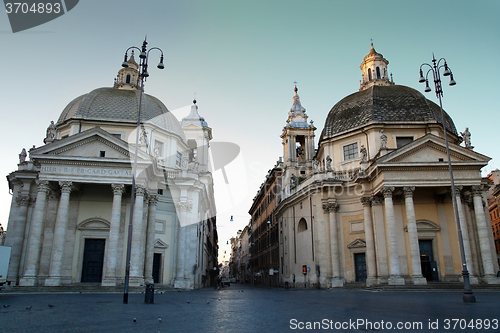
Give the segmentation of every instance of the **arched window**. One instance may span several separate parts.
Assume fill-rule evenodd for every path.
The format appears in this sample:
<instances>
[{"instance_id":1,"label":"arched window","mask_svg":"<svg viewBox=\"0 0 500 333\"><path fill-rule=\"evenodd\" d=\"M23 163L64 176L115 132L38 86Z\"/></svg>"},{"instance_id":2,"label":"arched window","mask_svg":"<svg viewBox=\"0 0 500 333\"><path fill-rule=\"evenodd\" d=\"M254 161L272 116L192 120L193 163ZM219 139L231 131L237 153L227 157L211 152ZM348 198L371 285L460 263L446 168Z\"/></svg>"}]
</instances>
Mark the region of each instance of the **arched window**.
<instances>
[{"instance_id":1,"label":"arched window","mask_svg":"<svg viewBox=\"0 0 500 333\"><path fill-rule=\"evenodd\" d=\"M127 75L126 78L126 83L129 84L130 84L131 80L131 76L129 75Z\"/></svg>"},{"instance_id":2,"label":"arched window","mask_svg":"<svg viewBox=\"0 0 500 333\"><path fill-rule=\"evenodd\" d=\"M372 76L371 69L368 69L368 78L370 82L372 80Z\"/></svg>"},{"instance_id":3,"label":"arched window","mask_svg":"<svg viewBox=\"0 0 500 333\"><path fill-rule=\"evenodd\" d=\"M305 219L303 218L299 221L298 226L298 232L302 232L307 230L307 223Z\"/></svg>"},{"instance_id":4,"label":"arched window","mask_svg":"<svg viewBox=\"0 0 500 333\"><path fill-rule=\"evenodd\" d=\"M378 67L376 67L376 71L377 79L381 79L381 77L380 68Z\"/></svg>"}]
</instances>

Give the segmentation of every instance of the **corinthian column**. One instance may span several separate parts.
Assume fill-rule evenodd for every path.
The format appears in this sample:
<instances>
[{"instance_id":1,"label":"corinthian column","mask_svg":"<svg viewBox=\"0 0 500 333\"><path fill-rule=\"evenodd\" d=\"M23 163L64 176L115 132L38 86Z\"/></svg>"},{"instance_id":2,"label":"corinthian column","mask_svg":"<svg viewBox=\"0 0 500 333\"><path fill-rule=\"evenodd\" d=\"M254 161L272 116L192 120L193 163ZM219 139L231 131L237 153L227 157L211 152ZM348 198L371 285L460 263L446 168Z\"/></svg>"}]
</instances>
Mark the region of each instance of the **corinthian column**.
<instances>
[{"instance_id":1,"label":"corinthian column","mask_svg":"<svg viewBox=\"0 0 500 333\"><path fill-rule=\"evenodd\" d=\"M153 269L154 247L155 228L156 214L156 207L158 200L158 196L155 194L149 194L149 207L147 227L146 251L145 260L145 283L154 283L152 273Z\"/></svg>"},{"instance_id":2,"label":"corinthian column","mask_svg":"<svg viewBox=\"0 0 500 333\"><path fill-rule=\"evenodd\" d=\"M124 184L111 184L113 192L113 200L111 217L105 263L106 262L104 278L102 282L103 286L116 286L116 270L119 236L122 200L122 195L124 191Z\"/></svg>"},{"instance_id":3,"label":"corinthian column","mask_svg":"<svg viewBox=\"0 0 500 333\"><path fill-rule=\"evenodd\" d=\"M366 253L367 275L366 285L369 286L375 285L377 283L376 270L375 249L373 227L371 215L371 199L367 197L362 197L361 200L363 206L364 214L364 227L365 233Z\"/></svg>"},{"instance_id":4,"label":"corinthian column","mask_svg":"<svg viewBox=\"0 0 500 333\"><path fill-rule=\"evenodd\" d=\"M5 245L11 245L11 254L9 267L8 272L7 280L17 282L18 280L19 268L21 260L23 246L25 235L25 230L28 212L28 206L30 202L31 198L27 195L20 195L14 199L19 207L17 218L15 222L12 227L12 231L13 231Z\"/></svg>"},{"instance_id":5,"label":"corinthian column","mask_svg":"<svg viewBox=\"0 0 500 333\"><path fill-rule=\"evenodd\" d=\"M456 186L455 188L457 209L459 214L460 226L462 236L464 251L464 256L465 254L467 268L471 275L470 277L471 283L476 284L478 283L477 278L474 271L473 272L472 260L468 228L467 223L464 212L462 203L461 194L462 187Z\"/></svg>"},{"instance_id":6,"label":"corinthian column","mask_svg":"<svg viewBox=\"0 0 500 333\"><path fill-rule=\"evenodd\" d=\"M323 209L329 214L330 244L330 246L332 274L332 287L343 287L343 280L341 276L340 269L340 260L338 240L338 236L336 214L339 208L338 204L334 202L331 202L323 205Z\"/></svg>"},{"instance_id":7,"label":"corinthian column","mask_svg":"<svg viewBox=\"0 0 500 333\"><path fill-rule=\"evenodd\" d=\"M70 194L72 185L72 181L60 181L59 184L61 188L61 193L54 230L54 234L53 241L49 273L49 277L45 282L45 286L57 286L61 285L62 262L66 232L67 228L69 206Z\"/></svg>"},{"instance_id":8,"label":"corinthian column","mask_svg":"<svg viewBox=\"0 0 500 333\"><path fill-rule=\"evenodd\" d=\"M482 196L482 186L473 186L472 188L473 192L474 210L476 218L476 222L477 228L482 261L484 274L484 280L489 284L500 284L500 280L495 275L494 268L493 264L488 232L491 232L491 229L487 226L486 219L484 213L483 203Z\"/></svg>"},{"instance_id":9,"label":"corinthian column","mask_svg":"<svg viewBox=\"0 0 500 333\"><path fill-rule=\"evenodd\" d=\"M132 242L131 256L130 281L130 285L135 286L139 286L144 284L144 277L143 273L144 263L144 259L143 255L144 251L142 240L144 236L142 233L143 215L145 188L140 187L136 187L136 192L133 221Z\"/></svg>"},{"instance_id":10,"label":"corinthian column","mask_svg":"<svg viewBox=\"0 0 500 333\"><path fill-rule=\"evenodd\" d=\"M416 224L416 220L414 208L413 195L415 188L414 186L408 186L404 188L405 204L406 210L407 226L409 243L411 264L412 274L412 280L415 285L423 285L427 284L427 280L423 277L421 269L421 262L420 257L418 237L418 233Z\"/></svg>"},{"instance_id":11,"label":"corinthian column","mask_svg":"<svg viewBox=\"0 0 500 333\"><path fill-rule=\"evenodd\" d=\"M25 271L23 276L20 280L20 286L34 286L36 282L37 272L40 257L41 241L43 225L43 221L45 214L45 210L46 200L49 189L49 182L46 180L36 180L38 187L36 202L31 223Z\"/></svg>"},{"instance_id":12,"label":"corinthian column","mask_svg":"<svg viewBox=\"0 0 500 333\"><path fill-rule=\"evenodd\" d=\"M405 285L404 279L400 275L400 270L398 253L397 236L392 195L395 188L393 187L384 187L383 191L385 208L386 228L387 239L389 258L389 277L388 281L389 285Z\"/></svg>"}]
</instances>

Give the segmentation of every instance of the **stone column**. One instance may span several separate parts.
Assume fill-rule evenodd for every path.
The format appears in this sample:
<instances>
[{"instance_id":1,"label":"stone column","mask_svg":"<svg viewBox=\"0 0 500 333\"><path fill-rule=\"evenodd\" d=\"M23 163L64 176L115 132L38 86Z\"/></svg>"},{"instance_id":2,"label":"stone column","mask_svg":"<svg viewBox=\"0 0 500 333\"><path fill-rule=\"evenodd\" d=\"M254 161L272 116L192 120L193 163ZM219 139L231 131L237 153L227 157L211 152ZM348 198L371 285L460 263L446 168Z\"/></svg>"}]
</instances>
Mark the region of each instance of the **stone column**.
<instances>
[{"instance_id":1,"label":"stone column","mask_svg":"<svg viewBox=\"0 0 500 333\"><path fill-rule=\"evenodd\" d=\"M41 246L41 242L46 201L49 190L49 181L45 180L36 180L38 187L36 202L31 223L27 255L24 274L19 283L22 286L33 286L36 284L37 272L39 264Z\"/></svg>"},{"instance_id":2,"label":"stone column","mask_svg":"<svg viewBox=\"0 0 500 333\"><path fill-rule=\"evenodd\" d=\"M473 186L472 188L473 192L474 210L476 218L476 222L480 248L483 267L484 275L484 280L489 284L500 284L500 280L495 275L493 263L491 254L490 249L491 249L488 237L488 232L491 232L491 227L487 226L483 207L482 192L483 191L482 186Z\"/></svg>"},{"instance_id":3,"label":"stone column","mask_svg":"<svg viewBox=\"0 0 500 333\"><path fill-rule=\"evenodd\" d=\"M423 285L427 284L427 280L423 277L421 269L420 251L419 250L418 233L416 224L416 220L414 208L413 195L415 188L414 186L407 186L403 188L404 192L406 212L407 225L410 253L412 276L413 283L416 285Z\"/></svg>"},{"instance_id":4,"label":"stone column","mask_svg":"<svg viewBox=\"0 0 500 333\"><path fill-rule=\"evenodd\" d=\"M136 187L135 192L135 199L133 220L132 241L131 247L130 282L129 282L131 286L140 286L144 284L143 267L144 269L144 259L143 255L144 251L144 244L142 240L145 237L142 233L143 215L143 211L145 188L141 187Z\"/></svg>"},{"instance_id":5,"label":"stone column","mask_svg":"<svg viewBox=\"0 0 500 333\"><path fill-rule=\"evenodd\" d=\"M154 194L149 194L149 208L147 226L146 252L145 257L145 283L154 283L152 273L153 269L154 247L155 230L156 212L156 207L158 200L158 195Z\"/></svg>"},{"instance_id":6,"label":"stone column","mask_svg":"<svg viewBox=\"0 0 500 333\"><path fill-rule=\"evenodd\" d=\"M470 275L470 282L473 284L477 284L478 282L477 278L474 271L473 272L472 260L470 244L467 223L464 212L462 203L461 194L462 187L460 186L455 187L456 197L456 201L457 209L459 213L460 227L462 235L464 249L463 250L465 255L467 268Z\"/></svg>"},{"instance_id":7,"label":"stone column","mask_svg":"<svg viewBox=\"0 0 500 333\"><path fill-rule=\"evenodd\" d=\"M405 283L404 279L400 276L400 272L398 252L397 238L396 225L394 214L394 210L392 196L395 187L384 187L383 189L385 212L386 226L387 242L388 246L389 262L389 277L388 281L389 285L404 285Z\"/></svg>"},{"instance_id":8,"label":"stone column","mask_svg":"<svg viewBox=\"0 0 500 333\"><path fill-rule=\"evenodd\" d=\"M377 284L383 284L388 283L389 272L388 267L388 262L387 245L386 240L384 215L383 208L383 204L384 198L380 195L376 195L371 198L372 210L372 218L374 237L376 260Z\"/></svg>"},{"instance_id":9,"label":"stone column","mask_svg":"<svg viewBox=\"0 0 500 333\"><path fill-rule=\"evenodd\" d=\"M364 214L364 229L365 233L366 253L367 276L366 285L371 286L377 284L376 262L375 255L375 248L373 228L371 213L371 199L368 197L362 197L361 200L363 206Z\"/></svg>"},{"instance_id":10,"label":"stone column","mask_svg":"<svg viewBox=\"0 0 500 333\"><path fill-rule=\"evenodd\" d=\"M22 253L25 235L25 231L27 219L28 211L28 206L30 203L31 199L28 195L24 195L20 194L15 200L19 208L16 220L12 227L12 234L9 238L9 242L4 245L11 245L11 254L7 280L13 281L17 284L18 283L20 263L22 259Z\"/></svg>"},{"instance_id":11,"label":"stone column","mask_svg":"<svg viewBox=\"0 0 500 333\"><path fill-rule=\"evenodd\" d=\"M340 265L339 245L338 240L338 229L336 217L336 213L339 209L339 205L334 202L330 202L324 205L323 204L323 209L329 214L330 244L330 249L331 257L330 259L332 267L332 287L342 287L344 283L342 276L341 278Z\"/></svg>"},{"instance_id":12,"label":"stone column","mask_svg":"<svg viewBox=\"0 0 500 333\"><path fill-rule=\"evenodd\" d=\"M45 282L45 286L57 286L61 285L62 260L63 256L66 234L68 220L68 216L70 195L72 185L72 181L58 181L61 188L61 194L59 202L56 220L54 230L54 234L51 257L49 272L49 277Z\"/></svg>"},{"instance_id":13,"label":"stone column","mask_svg":"<svg viewBox=\"0 0 500 333\"><path fill-rule=\"evenodd\" d=\"M124 184L111 184L113 192L113 200L109 234L108 238L105 262L106 263L104 277L102 281L102 286L116 286L116 273L117 257L119 242L119 236L122 202L122 195L125 188Z\"/></svg>"},{"instance_id":14,"label":"stone column","mask_svg":"<svg viewBox=\"0 0 500 333\"><path fill-rule=\"evenodd\" d=\"M186 199L181 199L176 206L176 210L179 216L179 227L178 231L177 252L177 258L176 277L174 283L174 288L179 289L185 289L189 281L187 280L190 276L185 276L186 258L186 253L188 250L187 244L188 236L188 229L186 224L187 212L189 208L188 203Z\"/></svg>"}]
</instances>

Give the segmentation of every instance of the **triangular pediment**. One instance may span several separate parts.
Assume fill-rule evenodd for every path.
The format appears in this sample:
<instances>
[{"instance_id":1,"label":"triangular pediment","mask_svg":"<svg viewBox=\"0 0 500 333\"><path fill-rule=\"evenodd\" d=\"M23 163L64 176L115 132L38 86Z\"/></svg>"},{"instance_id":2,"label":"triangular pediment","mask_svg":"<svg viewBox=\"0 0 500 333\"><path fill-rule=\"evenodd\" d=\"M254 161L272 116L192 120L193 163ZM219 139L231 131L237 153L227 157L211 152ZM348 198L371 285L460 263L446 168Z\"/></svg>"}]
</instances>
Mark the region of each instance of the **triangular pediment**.
<instances>
[{"instance_id":1,"label":"triangular pediment","mask_svg":"<svg viewBox=\"0 0 500 333\"><path fill-rule=\"evenodd\" d=\"M93 128L85 131L53 142L30 151L30 156L35 159L56 158L58 159L75 157L80 158L88 158L92 159L99 158L103 158L100 153L104 151L104 158L114 160L118 160L129 161L132 155L129 151L128 143L118 138L106 131L98 127ZM139 150L138 157L144 160L149 160L150 156L146 153Z\"/></svg>"},{"instance_id":2,"label":"triangular pediment","mask_svg":"<svg viewBox=\"0 0 500 333\"><path fill-rule=\"evenodd\" d=\"M155 240L154 245L155 248L161 248L166 249L170 246L169 245L160 239L159 238Z\"/></svg>"},{"instance_id":3,"label":"triangular pediment","mask_svg":"<svg viewBox=\"0 0 500 333\"><path fill-rule=\"evenodd\" d=\"M347 245L347 248L351 249L352 248L362 248L366 247L366 242L364 240L360 239L359 239L354 240L354 241Z\"/></svg>"},{"instance_id":4,"label":"triangular pediment","mask_svg":"<svg viewBox=\"0 0 500 333\"><path fill-rule=\"evenodd\" d=\"M448 160L446 150L446 145L443 139L432 134L427 134L427 135L416 140L377 159L377 165L390 164L411 164L434 163L446 163ZM490 158L486 156L473 151L473 150L462 147L455 144L449 144L450 156L452 162L470 163L474 164L481 163L487 164Z\"/></svg>"}]
</instances>

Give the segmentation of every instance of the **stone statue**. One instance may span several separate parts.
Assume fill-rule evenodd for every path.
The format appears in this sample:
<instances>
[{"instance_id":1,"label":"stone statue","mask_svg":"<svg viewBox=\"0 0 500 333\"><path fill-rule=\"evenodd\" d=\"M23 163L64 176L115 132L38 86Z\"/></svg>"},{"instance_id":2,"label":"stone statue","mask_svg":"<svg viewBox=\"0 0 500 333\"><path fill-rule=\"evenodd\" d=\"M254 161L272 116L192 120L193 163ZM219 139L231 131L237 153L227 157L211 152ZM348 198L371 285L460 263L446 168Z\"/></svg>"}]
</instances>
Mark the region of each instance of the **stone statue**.
<instances>
[{"instance_id":1,"label":"stone statue","mask_svg":"<svg viewBox=\"0 0 500 333\"><path fill-rule=\"evenodd\" d=\"M19 164L21 164L25 162L26 162L27 153L24 147L19 155Z\"/></svg>"},{"instance_id":2,"label":"stone statue","mask_svg":"<svg viewBox=\"0 0 500 333\"><path fill-rule=\"evenodd\" d=\"M367 162L367 150L365 146L363 145L362 144L360 149L361 157L361 162Z\"/></svg>"},{"instance_id":3,"label":"stone statue","mask_svg":"<svg viewBox=\"0 0 500 333\"><path fill-rule=\"evenodd\" d=\"M297 177L293 174L291 176L291 186L292 188L297 186L298 182L298 181Z\"/></svg>"},{"instance_id":4,"label":"stone statue","mask_svg":"<svg viewBox=\"0 0 500 333\"><path fill-rule=\"evenodd\" d=\"M304 151L302 147L303 146L300 146L296 148L296 153L297 159L298 161L302 161L303 159Z\"/></svg>"},{"instance_id":5,"label":"stone statue","mask_svg":"<svg viewBox=\"0 0 500 333\"><path fill-rule=\"evenodd\" d=\"M188 168L189 160L187 154L186 153L182 155L181 165L181 169L184 170L188 170Z\"/></svg>"},{"instance_id":6,"label":"stone statue","mask_svg":"<svg viewBox=\"0 0 500 333\"><path fill-rule=\"evenodd\" d=\"M382 149L386 149L387 147L387 136L385 134L383 129L381 129L380 132L381 148Z\"/></svg>"},{"instance_id":7,"label":"stone statue","mask_svg":"<svg viewBox=\"0 0 500 333\"><path fill-rule=\"evenodd\" d=\"M318 173L319 171L319 164L320 162L316 159L314 159L312 163L313 167L313 171L314 173Z\"/></svg>"},{"instance_id":8,"label":"stone statue","mask_svg":"<svg viewBox=\"0 0 500 333\"><path fill-rule=\"evenodd\" d=\"M466 127L464 132L462 132L460 133L464 141L465 145L465 146L467 149L471 149L473 148L471 144L471 133L469 131L468 127Z\"/></svg>"},{"instance_id":9,"label":"stone statue","mask_svg":"<svg viewBox=\"0 0 500 333\"><path fill-rule=\"evenodd\" d=\"M327 171L331 171L332 169L332 160L330 156L328 155L326 158L326 167Z\"/></svg>"},{"instance_id":10,"label":"stone statue","mask_svg":"<svg viewBox=\"0 0 500 333\"><path fill-rule=\"evenodd\" d=\"M140 134L139 141L140 144L145 145L147 144L147 134L144 128L142 128L142 130Z\"/></svg>"},{"instance_id":11,"label":"stone statue","mask_svg":"<svg viewBox=\"0 0 500 333\"><path fill-rule=\"evenodd\" d=\"M50 143L54 141L56 136L56 127L53 120L51 122L46 131L46 136L44 140L44 142L45 144Z\"/></svg>"}]
</instances>

